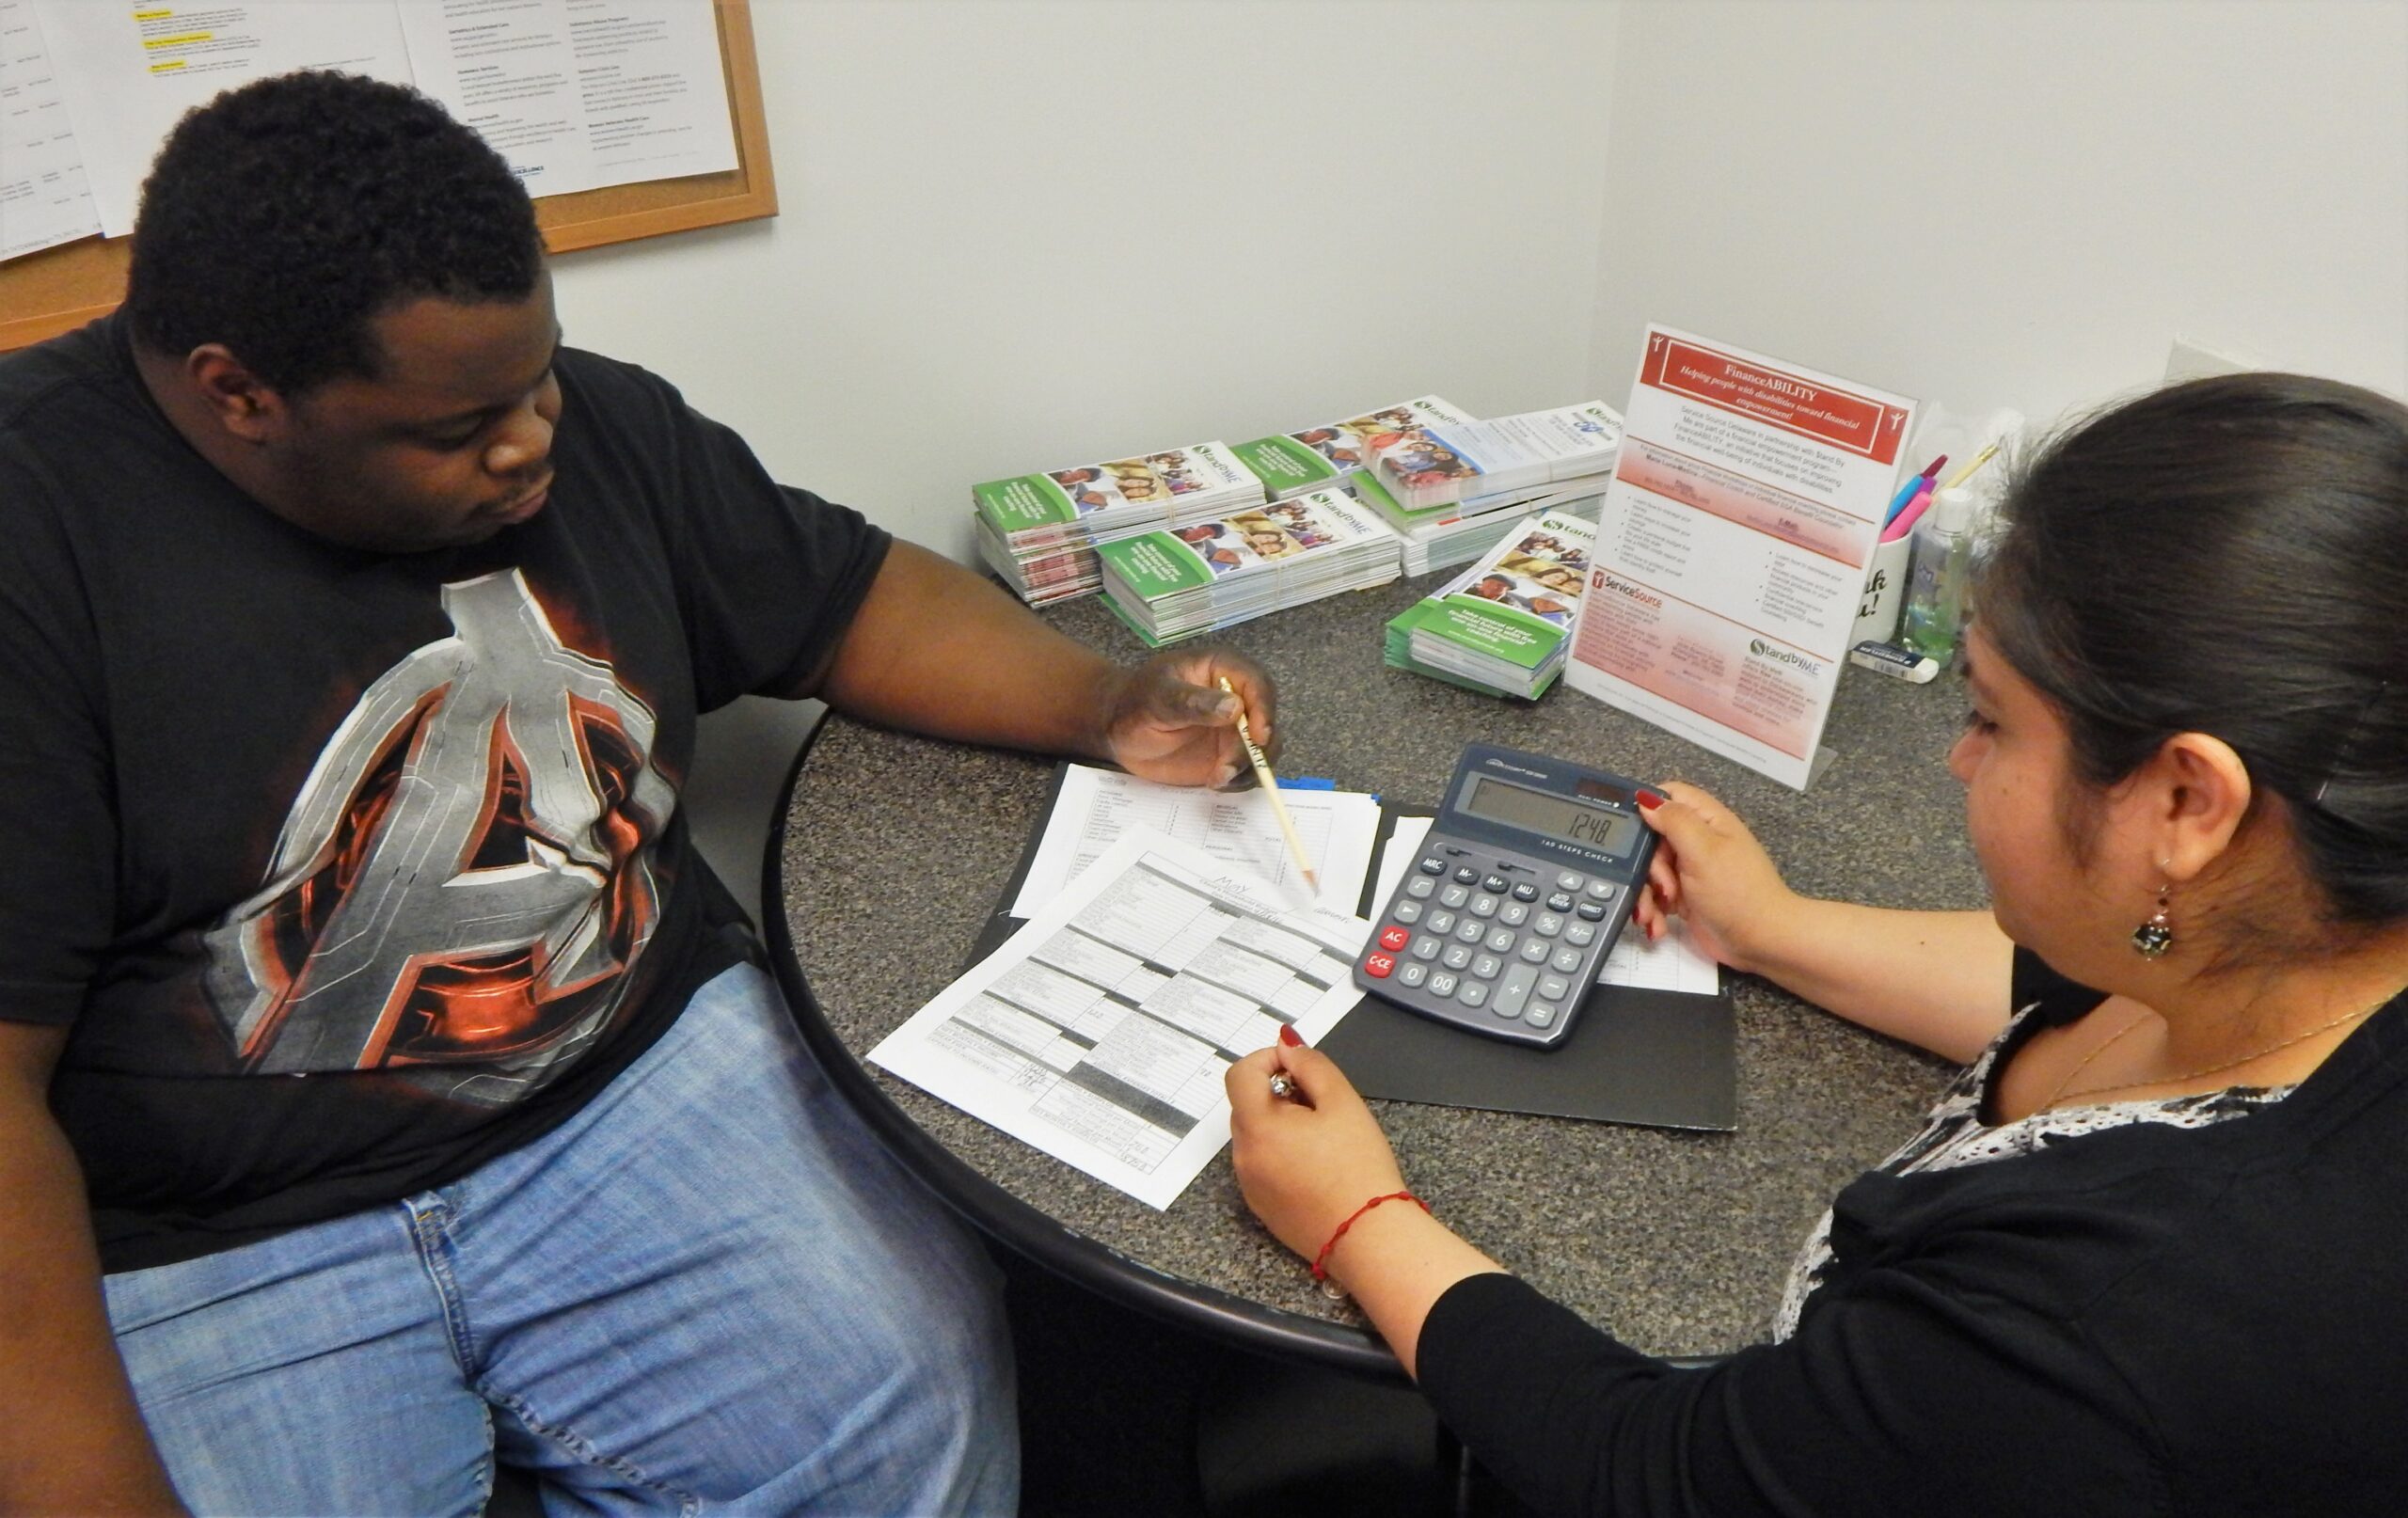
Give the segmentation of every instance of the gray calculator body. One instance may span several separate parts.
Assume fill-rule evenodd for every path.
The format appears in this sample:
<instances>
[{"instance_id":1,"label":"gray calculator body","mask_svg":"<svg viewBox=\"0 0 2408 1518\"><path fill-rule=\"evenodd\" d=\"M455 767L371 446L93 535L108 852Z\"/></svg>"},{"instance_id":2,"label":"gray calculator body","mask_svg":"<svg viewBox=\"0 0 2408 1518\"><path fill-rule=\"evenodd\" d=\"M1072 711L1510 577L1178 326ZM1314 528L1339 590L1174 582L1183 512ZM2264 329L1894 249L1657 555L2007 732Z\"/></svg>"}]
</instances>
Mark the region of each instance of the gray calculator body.
<instances>
[{"instance_id":1,"label":"gray calculator body","mask_svg":"<svg viewBox=\"0 0 2408 1518\"><path fill-rule=\"evenodd\" d=\"M1353 971L1357 987L1408 1011L1487 1036L1542 1048L1564 1041L1643 883L1656 837L1639 815L1640 783L1559 759L1477 743L1465 750L1422 848L1374 922L1373 935Z\"/></svg>"}]
</instances>

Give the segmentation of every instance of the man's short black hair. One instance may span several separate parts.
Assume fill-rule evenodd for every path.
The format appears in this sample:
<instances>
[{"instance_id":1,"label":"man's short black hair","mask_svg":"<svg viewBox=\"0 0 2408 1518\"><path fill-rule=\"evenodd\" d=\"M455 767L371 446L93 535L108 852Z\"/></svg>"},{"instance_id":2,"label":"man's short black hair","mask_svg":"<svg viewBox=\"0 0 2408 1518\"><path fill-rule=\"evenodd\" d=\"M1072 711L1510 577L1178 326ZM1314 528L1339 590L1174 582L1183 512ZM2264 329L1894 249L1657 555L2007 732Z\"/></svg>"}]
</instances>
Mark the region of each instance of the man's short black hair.
<instances>
[{"instance_id":1,"label":"man's short black hair","mask_svg":"<svg viewBox=\"0 0 2408 1518\"><path fill-rule=\"evenodd\" d=\"M503 159L431 99L404 87L331 71L307 71L257 80L187 114L169 135L146 182L134 242L126 308L138 341L178 357L205 343L223 343L262 381L290 396L338 375L374 375L379 359L368 323L392 306L429 294L457 301L525 299L542 276L543 248L530 198Z\"/></svg>"}]
</instances>

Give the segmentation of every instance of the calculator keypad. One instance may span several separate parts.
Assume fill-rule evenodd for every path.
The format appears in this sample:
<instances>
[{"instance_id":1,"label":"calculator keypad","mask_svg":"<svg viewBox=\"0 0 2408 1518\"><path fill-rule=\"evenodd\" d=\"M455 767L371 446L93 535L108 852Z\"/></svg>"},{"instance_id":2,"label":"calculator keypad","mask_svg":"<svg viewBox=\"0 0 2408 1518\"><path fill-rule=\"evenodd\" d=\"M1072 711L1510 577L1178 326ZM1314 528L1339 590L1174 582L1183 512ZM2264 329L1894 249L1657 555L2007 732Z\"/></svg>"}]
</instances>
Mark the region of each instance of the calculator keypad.
<instances>
[{"instance_id":1,"label":"calculator keypad","mask_svg":"<svg viewBox=\"0 0 2408 1518\"><path fill-rule=\"evenodd\" d=\"M1426 1013L1529 1042L1554 1042L1588 990L1611 938L1624 889L1616 880L1435 841L1384 912L1361 965L1386 996Z\"/></svg>"}]
</instances>

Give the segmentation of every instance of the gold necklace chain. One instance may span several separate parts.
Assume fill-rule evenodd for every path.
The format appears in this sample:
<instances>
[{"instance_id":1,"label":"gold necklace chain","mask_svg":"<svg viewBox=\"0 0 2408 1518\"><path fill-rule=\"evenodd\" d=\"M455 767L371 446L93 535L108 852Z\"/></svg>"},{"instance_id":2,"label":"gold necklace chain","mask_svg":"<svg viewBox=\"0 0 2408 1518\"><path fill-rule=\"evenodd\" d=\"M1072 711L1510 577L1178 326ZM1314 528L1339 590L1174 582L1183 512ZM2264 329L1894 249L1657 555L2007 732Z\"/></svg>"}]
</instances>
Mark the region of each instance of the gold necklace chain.
<instances>
[{"instance_id":1,"label":"gold necklace chain","mask_svg":"<svg viewBox=\"0 0 2408 1518\"><path fill-rule=\"evenodd\" d=\"M2172 1075L2148 1078L2070 1092L2068 1088L2081 1072L2152 1014L2145 1012L2135 1017L2077 1062L2035 1111L2046 1111L2069 1095L2091 1098L2103 1094L2162 1084L2177 1084L2240 1067L2373 1014L2401 994L2397 990L2370 1005L2345 1014L2331 1020L2234 1059Z\"/></svg>"}]
</instances>

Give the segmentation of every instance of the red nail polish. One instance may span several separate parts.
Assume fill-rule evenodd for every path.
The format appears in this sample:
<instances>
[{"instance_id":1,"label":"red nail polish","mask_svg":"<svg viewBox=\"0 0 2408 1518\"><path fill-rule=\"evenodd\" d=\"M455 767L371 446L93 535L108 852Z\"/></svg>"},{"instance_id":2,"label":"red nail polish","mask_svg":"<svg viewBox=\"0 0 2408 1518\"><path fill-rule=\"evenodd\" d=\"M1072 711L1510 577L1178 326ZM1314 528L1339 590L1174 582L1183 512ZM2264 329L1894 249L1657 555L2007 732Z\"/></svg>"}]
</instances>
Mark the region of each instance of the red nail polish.
<instances>
[{"instance_id":1,"label":"red nail polish","mask_svg":"<svg viewBox=\"0 0 2408 1518\"><path fill-rule=\"evenodd\" d=\"M1636 792L1636 799L1642 809L1652 811L1661 806L1667 799L1660 795L1645 791Z\"/></svg>"},{"instance_id":2,"label":"red nail polish","mask_svg":"<svg viewBox=\"0 0 2408 1518\"><path fill-rule=\"evenodd\" d=\"M1280 1042L1288 1047L1303 1047L1305 1042L1291 1024L1282 1024L1279 1029L1278 1036Z\"/></svg>"}]
</instances>

